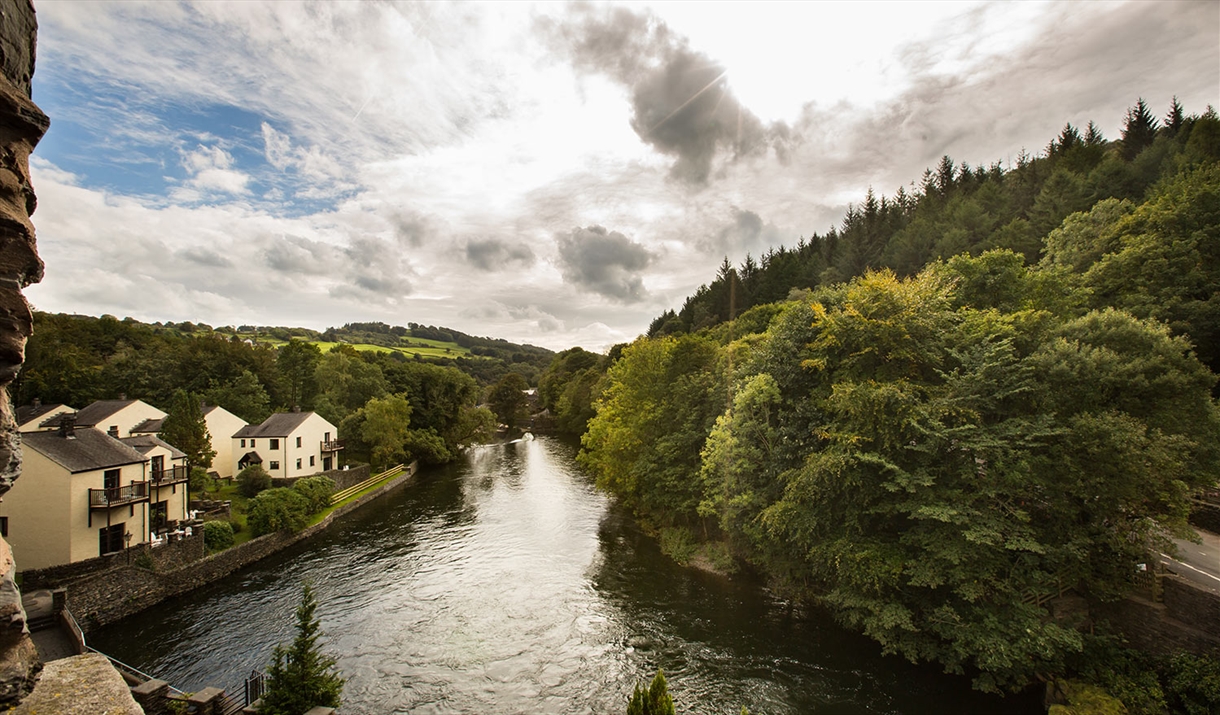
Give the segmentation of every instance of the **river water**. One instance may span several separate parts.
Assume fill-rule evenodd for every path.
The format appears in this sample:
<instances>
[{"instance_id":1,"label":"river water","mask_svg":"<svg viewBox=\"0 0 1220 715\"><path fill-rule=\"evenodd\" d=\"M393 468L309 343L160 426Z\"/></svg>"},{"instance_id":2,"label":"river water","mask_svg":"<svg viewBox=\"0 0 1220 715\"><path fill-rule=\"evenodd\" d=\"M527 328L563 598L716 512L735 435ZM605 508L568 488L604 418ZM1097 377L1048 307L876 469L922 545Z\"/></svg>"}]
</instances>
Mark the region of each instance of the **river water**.
<instances>
[{"instance_id":1,"label":"river water","mask_svg":"<svg viewBox=\"0 0 1220 715\"><path fill-rule=\"evenodd\" d=\"M1040 713L1036 696L1000 700L970 690L969 680L881 655L875 643L841 629L819 611L794 608L749 579L730 580L675 565L627 517L615 511L574 461L574 446L545 436L536 440L476 448L454 466L421 472L413 483L341 519L327 531L237 573L226 580L89 634L89 645L187 691L214 685L238 692L251 669L266 667L275 644L291 641L302 581L313 582L327 651L347 678L342 715L405 713L622 713L633 684L664 668L680 713L738 713L744 704L753 713Z\"/></svg>"}]
</instances>

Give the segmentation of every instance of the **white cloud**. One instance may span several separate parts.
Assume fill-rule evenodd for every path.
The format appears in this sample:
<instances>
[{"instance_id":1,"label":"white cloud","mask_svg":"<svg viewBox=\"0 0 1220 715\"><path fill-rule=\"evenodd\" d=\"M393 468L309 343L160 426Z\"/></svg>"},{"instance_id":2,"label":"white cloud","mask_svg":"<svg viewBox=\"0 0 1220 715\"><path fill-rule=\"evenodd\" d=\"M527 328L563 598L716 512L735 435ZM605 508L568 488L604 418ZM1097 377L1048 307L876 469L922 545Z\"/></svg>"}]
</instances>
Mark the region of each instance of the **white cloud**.
<instances>
[{"instance_id":1,"label":"white cloud","mask_svg":"<svg viewBox=\"0 0 1220 715\"><path fill-rule=\"evenodd\" d=\"M726 253L734 262L833 225L870 186L888 195L946 154L977 165L1039 148L1064 124L1097 120L1112 138L1125 108L1141 95L1157 108L1176 93L1193 113L1218 100L1220 50L1213 31L1220 17L1215 3L908 5L676 4L646 5L693 51L724 65L739 105L767 122L783 119L793 132L783 161L770 152L708 163L708 185L693 187L668 178L675 158L657 151L632 128L632 91L611 77L578 73L535 34L535 15L563 21L567 7L469 4L81 2L40 5L39 73L52 72L75 94L57 101L79 126L112 127L104 138L117 171L177 174L164 195L127 196L101 189L89 157L35 158L36 223L48 277L30 293L42 309L225 323L296 324L320 328L360 319L433 324L561 349L577 343L596 350L632 337L711 278ZM218 108L240 109L240 128L216 119L209 127L179 125L176 117ZM629 243L555 238L600 225ZM624 249L594 261L588 247ZM45 147L55 147L58 126L54 115Z\"/></svg>"}]
</instances>

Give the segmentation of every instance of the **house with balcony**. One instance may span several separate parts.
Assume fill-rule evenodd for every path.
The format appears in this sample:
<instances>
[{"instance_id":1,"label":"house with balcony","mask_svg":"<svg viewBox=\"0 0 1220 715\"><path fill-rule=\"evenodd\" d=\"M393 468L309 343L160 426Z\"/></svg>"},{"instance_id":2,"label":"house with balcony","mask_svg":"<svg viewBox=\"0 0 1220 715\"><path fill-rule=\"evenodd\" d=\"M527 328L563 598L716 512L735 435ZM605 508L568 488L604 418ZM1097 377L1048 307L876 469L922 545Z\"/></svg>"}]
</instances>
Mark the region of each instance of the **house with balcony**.
<instances>
[{"instance_id":1,"label":"house with balcony","mask_svg":"<svg viewBox=\"0 0 1220 715\"><path fill-rule=\"evenodd\" d=\"M150 515L149 460L142 452L96 429L76 429L70 415L65 415L56 430L22 434L24 458L22 476L0 502L0 533L5 534L22 568L41 568L74 562L109 554L149 540L151 529Z\"/></svg>"},{"instance_id":2,"label":"house with balcony","mask_svg":"<svg viewBox=\"0 0 1220 715\"><path fill-rule=\"evenodd\" d=\"M242 427L232 435L232 453L236 459L235 468L237 472L251 464L260 464L273 477L293 477L306 476L338 468L340 452L343 446L337 435L337 428L315 412L290 412L273 414L261 424Z\"/></svg>"},{"instance_id":3,"label":"house with balcony","mask_svg":"<svg viewBox=\"0 0 1220 715\"><path fill-rule=\"evenodd\" d=\"M155 435L139 435L118 440L143 455L148 462L147 478L148 486L150 531L154 534L165 533L173 523L188 520L189 504L188 484L189 476L186 454L165 442Z\"/></svg>"},{"instance_id":4,"label":"house with balcony","mask_svg":"<svg viewBox=\"0 0 1220 715\"><path fill-rule=\"evenodd\" d=\"M223 408L216 405L203 405L202 410L213 450L215 454L210 472L213 477L228 479L234 477L237 458L233 453L233 440L230 436L247 425L246 421ZM131 435L159 435L164 421L162 417L146 420L132 428Z\"/></svg>"},{"instance_id":5,"label":"house with balcony","mask_svg":"<svg viewBox=\"0 0 1220 715\"><path fill-rule=\"evenodd\" d=\"M14 415L18 427L18 431L22 433L55 429L52 423L56 422L59 415L76 412L75 408L62 404L54 404L44 405L37 399L30 405L25 405L17 408ZM48 426L44 427L45 422Z\"/></svg>"}]
</instances>

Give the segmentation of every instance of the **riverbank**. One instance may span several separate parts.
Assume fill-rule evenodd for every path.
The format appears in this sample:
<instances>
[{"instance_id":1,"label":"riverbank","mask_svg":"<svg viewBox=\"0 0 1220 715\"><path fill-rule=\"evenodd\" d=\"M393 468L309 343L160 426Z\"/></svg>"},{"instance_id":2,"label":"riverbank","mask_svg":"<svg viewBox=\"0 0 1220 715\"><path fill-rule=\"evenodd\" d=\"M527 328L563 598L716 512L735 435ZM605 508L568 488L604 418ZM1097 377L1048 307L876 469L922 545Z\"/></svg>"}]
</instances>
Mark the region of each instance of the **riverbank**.
<instances>
[{"instance_id":1,"label":"riverbank","mask_svg":"<svg viewBox=\"0 0 1220 715\"><path fill-rule=\"evenodd\" d=\"M227 549L172 568L162 562L151 569L116 561L110 568L73 579L65 579L57 583L42 583L39 587L62 587L67 589L67 605L85 632L149 609L172 597L179 596L226 577L234 572L326 530L339 518L410 483L418 471L418 463L413 462L399 475L363 494L354 495L299 532L280 532L264 535Z\"/></svg>"}]
</instances>

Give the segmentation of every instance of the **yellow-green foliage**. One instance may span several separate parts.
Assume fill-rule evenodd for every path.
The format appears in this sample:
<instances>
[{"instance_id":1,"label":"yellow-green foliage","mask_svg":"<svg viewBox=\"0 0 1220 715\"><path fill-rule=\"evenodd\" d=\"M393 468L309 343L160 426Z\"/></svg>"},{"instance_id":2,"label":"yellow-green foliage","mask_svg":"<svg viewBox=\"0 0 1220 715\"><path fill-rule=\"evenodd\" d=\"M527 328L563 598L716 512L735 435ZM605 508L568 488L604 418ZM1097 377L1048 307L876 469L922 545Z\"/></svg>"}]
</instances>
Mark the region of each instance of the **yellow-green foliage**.
<instances>
[{"instance_id":1,"label":"yellow-green foliage","mask_svg":"<svg viewBox=\"0 0 1220 715\"><path fill-rule=\"evenodd\" d=\"M1129 711L1123 703L1097 686L1073 681L1056 681L1054 686L1066 703L1051 705L1047 715L1127 715Z\"/></svg>"}]
</instances>

